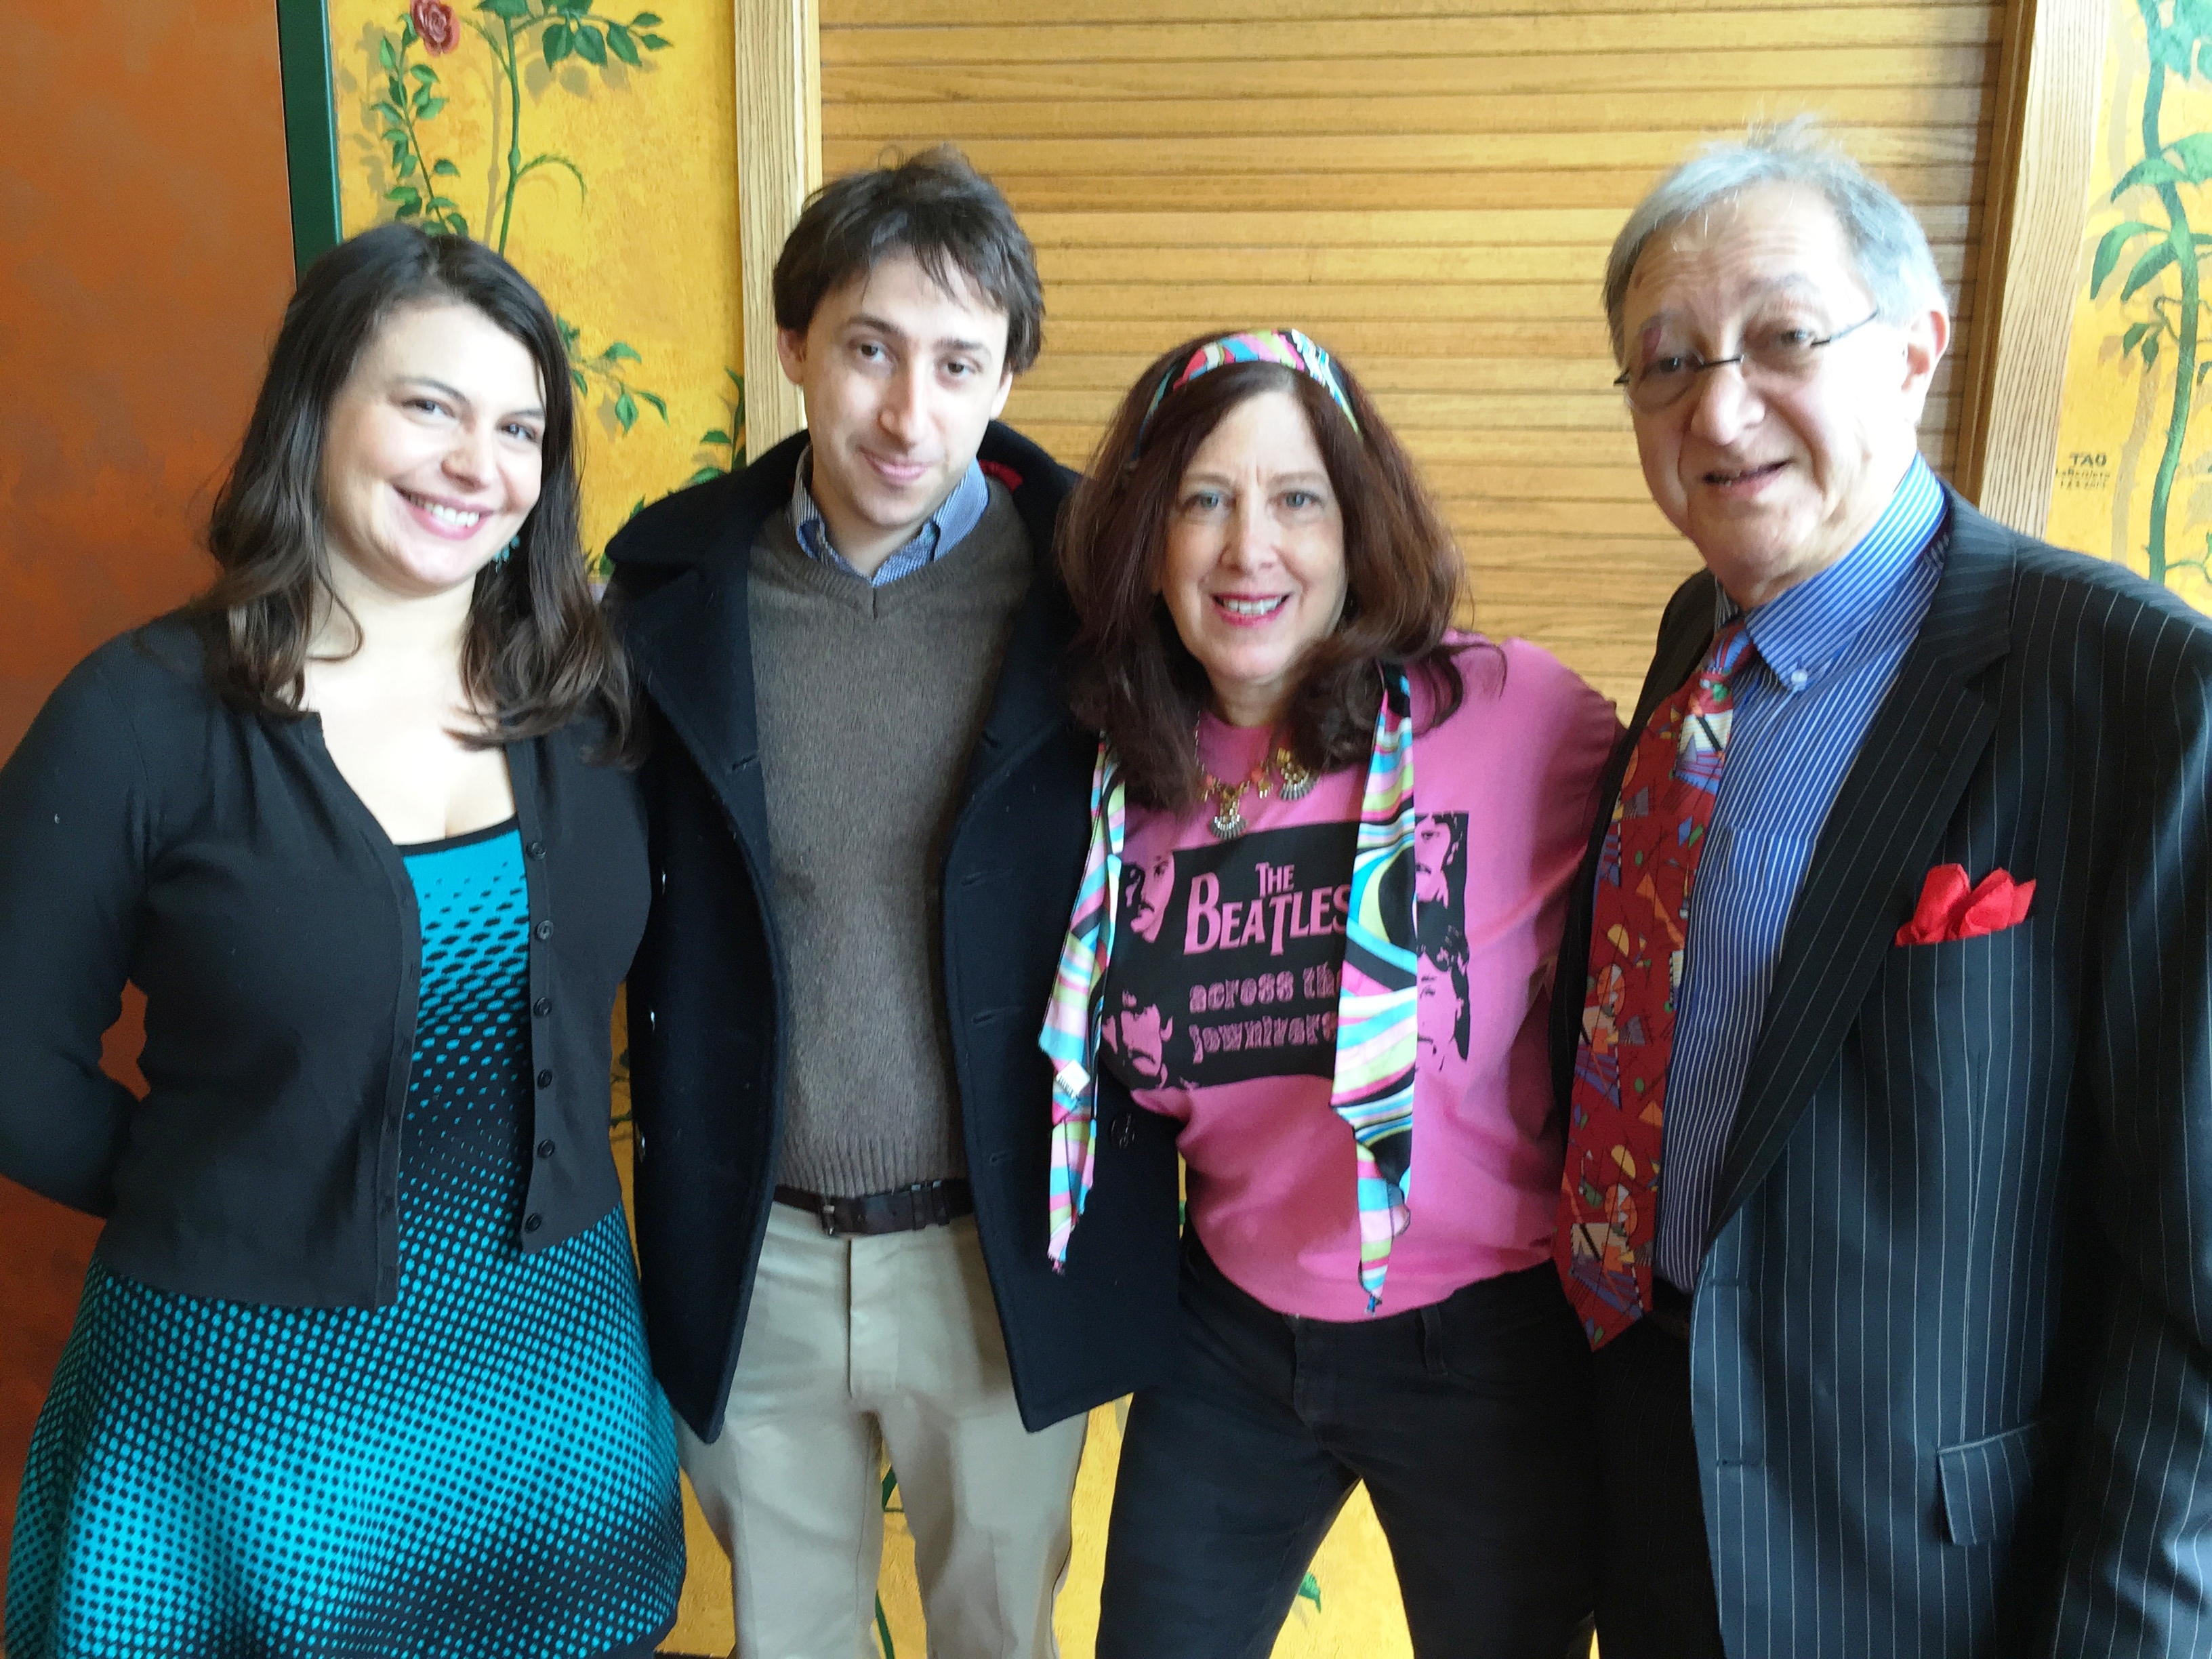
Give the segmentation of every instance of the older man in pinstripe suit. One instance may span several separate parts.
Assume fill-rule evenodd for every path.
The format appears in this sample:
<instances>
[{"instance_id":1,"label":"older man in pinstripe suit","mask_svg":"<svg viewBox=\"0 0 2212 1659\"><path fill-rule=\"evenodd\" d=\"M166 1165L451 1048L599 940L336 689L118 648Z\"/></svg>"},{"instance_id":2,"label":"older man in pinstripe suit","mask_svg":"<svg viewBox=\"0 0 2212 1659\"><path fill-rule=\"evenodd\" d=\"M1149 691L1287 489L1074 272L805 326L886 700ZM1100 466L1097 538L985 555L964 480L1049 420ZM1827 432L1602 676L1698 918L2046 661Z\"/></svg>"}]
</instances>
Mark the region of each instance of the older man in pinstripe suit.
<instances>
[{"instance_id":1,"label":"older man in pinstripe suit","mask_svg":"<svg viewBox=\"0 0 2212 1659\"><path fill-rule=\"evenodd\" d=\"M1600 1486L1591 1506L1604 1656L2163 1655L2212 1650L2212 624L2134 575L1999 528L1940 485L1917 454L1915 428L1948 334L1948 306L1923 236L1897 199L1797 126L1713 149L1675 171L1632 216L1613 249L1606 301L1648 485L1708 567L1674 595L1570 919L1555 1000L1554 1066L1570 1128L1558 1260L1596 1351Z\"/></svg>"}]
</instances>

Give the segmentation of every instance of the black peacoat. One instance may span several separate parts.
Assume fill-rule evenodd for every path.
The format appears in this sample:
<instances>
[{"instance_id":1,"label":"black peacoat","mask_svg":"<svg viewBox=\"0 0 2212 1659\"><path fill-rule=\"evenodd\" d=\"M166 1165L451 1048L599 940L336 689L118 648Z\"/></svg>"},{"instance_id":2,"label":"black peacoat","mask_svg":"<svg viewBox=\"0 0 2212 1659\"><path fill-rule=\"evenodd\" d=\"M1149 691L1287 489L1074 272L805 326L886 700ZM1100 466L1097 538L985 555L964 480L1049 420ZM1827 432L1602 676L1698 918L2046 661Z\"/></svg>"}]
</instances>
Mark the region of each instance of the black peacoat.
<instances>
[{"instance_id":1,"label":"black peacoat","mask_svg":"<svg viewBox=\"0 0 2212 1659\"><path fill-rule=\"evenodd\" d=\"M610 602L639 672L653 723L653 747L644 769L653 895L647 931L629 983L632 1089L638 1127L635 1203L646 1315L655 1370L676 1411L704 1440L716 1438L741 1345L778 1164L788 983L769 899L767 802L758 750L746 591L750 548L769 515L789 501L804 438L793 436L742 471L679 492L641 513L609 546L615 573ZM1177 1184L1173 1125L1103 1090L1095 1183L1064 1274L1053 1272L1045 1253L1050 1069L1036 1044L1087 847L1089 789L1097 744L1066 712L1060 672L1075 617L1048 560L1054 524L1076 477L1009 428L993 423L980 458L1011 489L1036 553L1038 571L1016 623L940 874L946 1010L978 1227L1024 1421L1033 1431L1157 1380L1169 1368L1176 1328Z\"/></svg>"}]
</instances>

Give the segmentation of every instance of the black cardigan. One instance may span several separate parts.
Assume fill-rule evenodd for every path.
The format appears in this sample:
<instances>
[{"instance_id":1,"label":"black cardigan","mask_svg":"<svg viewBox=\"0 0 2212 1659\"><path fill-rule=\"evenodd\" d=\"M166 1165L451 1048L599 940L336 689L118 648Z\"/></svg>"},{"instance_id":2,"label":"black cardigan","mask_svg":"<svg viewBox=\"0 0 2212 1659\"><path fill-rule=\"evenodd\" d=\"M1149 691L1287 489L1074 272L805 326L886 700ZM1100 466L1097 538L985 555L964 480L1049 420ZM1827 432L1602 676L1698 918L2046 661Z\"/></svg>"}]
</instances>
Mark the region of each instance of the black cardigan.
<instances>
[{"instance_id":1,"label":"black cardigan","mask_svg":"<svg viewBox=\"0 0 2212 1659\"><path fill-rule=\"evenodd\" d=\"M398 1155L421 974L416 896L400 854L330 760L314 716L282 721L229 708L210 690L191 627L173 617L106 643L78 665L50 699L0 775L0 1171L63 1204L107 1218L98 1255L115 1272L166 1290L246 1302L302 1306L377 1305L397 1297ZM641 933L647 900L642 814L633 777L581 761L585 732L507 745L528 890L535 1158L514 1236L524 1250L544 1249L595 1223L620 1200L606 1134L611 1000ZM100 1047L127 978L147 995L143 1103L100 1072Z\"/></svg>"},{"instance_id":2,"label":"black cardigan","mask_svg":"<svg viewBox=\"0 0 2212 1659\"><path fill-rule=\"evenodd\" d=\"M719 1434L772 1199L780 1132L787 982L769 899L769 820L757 738L746 589L750 546L769 515L788 503L803 438L791 439L738 474L684 490L644 511L611 544L614 608L647 687L655 738L643 775L653 831L653 910L630 982L632 1089L638 1123L635 1203L647 1325L656 1371L676 1411L705 1439ZM1095 1182L1063 1276L1051 1271L1045 1251L1050 1072L1036 1042L1085 856L1095 737L1078 730L1061 700L1060 666L1075 618L1048 561L1054 522L1075 477L1025 440L994 422L980 457L1011 488L1040 568L1013 630L945 858L941 934L949 1033L980 1236L1024 1421L1034 1430L1160 1378L1176 1353L1178 1225L1174 1125L1104 1088Z\"/></svg>"}]
</instances>

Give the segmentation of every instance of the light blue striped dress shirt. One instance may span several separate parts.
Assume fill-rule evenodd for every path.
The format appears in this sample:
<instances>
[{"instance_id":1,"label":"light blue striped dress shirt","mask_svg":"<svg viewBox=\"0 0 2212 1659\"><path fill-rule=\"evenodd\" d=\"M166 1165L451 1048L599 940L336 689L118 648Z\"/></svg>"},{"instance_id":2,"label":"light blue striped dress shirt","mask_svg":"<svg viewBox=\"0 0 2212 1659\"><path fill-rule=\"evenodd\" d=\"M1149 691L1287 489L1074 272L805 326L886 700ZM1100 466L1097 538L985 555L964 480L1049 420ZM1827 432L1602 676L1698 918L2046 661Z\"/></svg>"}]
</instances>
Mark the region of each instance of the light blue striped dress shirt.
<instances>
[{"instance_id":1,"label":"light blue striped dress shirt","mask_svg":"<svg viewBox=\"0 0 2212 1659\"><path fill-rule=\"evenodd\" d=\"M1736 709L1707 840L1695 874L1666 1096L1655 1272L1680 1290L1694 1290L1720 1159L1744 1084L1790 915L1826 814L1927 611L1943 566L1947 499L1931 471L1917 455L1878 522L1840 562L1748 614L1747 628L1758 659L1735 678ZM1717 627L1744 613L1721 593Z\"/></svg>"},{"instance_id":2,"label":"light blue striped dress shirt","mask_svg":"<svg viewBox=\"0 0 2212 1659\"><path fill-rule=\"evenodd\" d=\"M938 509L908 542L892 553L867 580L872 586L883 586L926 566L954 548L976 528L988 507L990 488L978 462L971 459L961 479ZM860 574L832 546L818 507L809 492L811 455L811 446L801 456L796 473L792 504L793 520L801 548L811 557L857 577Z\"/></svg>"}]
</instances>

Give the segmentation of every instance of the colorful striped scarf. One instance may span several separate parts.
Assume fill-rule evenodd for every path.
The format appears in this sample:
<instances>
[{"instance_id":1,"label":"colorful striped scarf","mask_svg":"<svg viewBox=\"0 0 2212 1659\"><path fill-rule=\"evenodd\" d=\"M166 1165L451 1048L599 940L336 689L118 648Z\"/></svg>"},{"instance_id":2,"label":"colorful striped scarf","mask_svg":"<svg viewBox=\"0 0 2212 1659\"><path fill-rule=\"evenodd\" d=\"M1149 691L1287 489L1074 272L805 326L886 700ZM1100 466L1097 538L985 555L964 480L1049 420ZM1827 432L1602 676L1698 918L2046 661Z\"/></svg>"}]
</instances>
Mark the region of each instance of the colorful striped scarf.
<instances>
[{"instance_id":1,"label":"colorful striped scarf","mask_svg":"<svg viewBox=\"0 0 2212 1659\"><path fill-rule=\"evenodd\" d=\"M1102 738L1095 766L1091 794L1091 833L1088 854L1039 1042L1054 1068L1048 1188L1048 1255L1055 1270L1063 1270L1074 1224L1080 1216L1092 1181L1095 1150L1096 1060L1106 972L1112 956L1126 827L1126 796L1117 757Z\"/></svg>"},{"instance_id":2,"label":"colorful striped scarf","mask_svg":"<svg viewBox=\"0 0 2212 1659\"><path fill-rule=\"evenodd\" d=\"M1364 793L1352 868L1331 1100L1354 1136L1361 1242L1359 1274L1370 1313L1379 1308L1393 1238L1407 1225L1418 1005L1418 956L1413 941L1414 775L1410 686L1401 668L1387 671ZM1120 765L1109 744L1102 740L1093 771L1090 850L1039 1042L1054 1068L1048 1190L1048 1255L1056 1270L1064 1269L1073 1227L1081 1216L1094 1173L1097 1054L1107 972L1113 953L1127 813Z\"/></svg>"}]
</instances>

